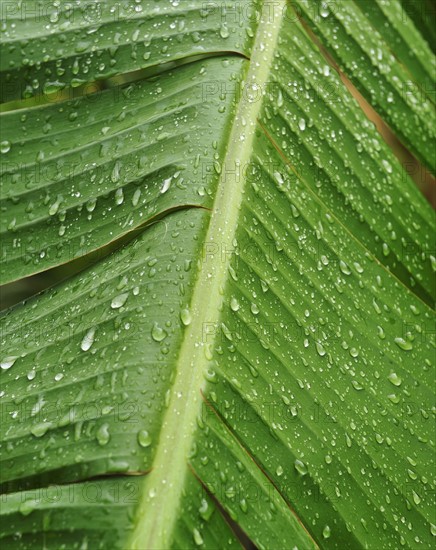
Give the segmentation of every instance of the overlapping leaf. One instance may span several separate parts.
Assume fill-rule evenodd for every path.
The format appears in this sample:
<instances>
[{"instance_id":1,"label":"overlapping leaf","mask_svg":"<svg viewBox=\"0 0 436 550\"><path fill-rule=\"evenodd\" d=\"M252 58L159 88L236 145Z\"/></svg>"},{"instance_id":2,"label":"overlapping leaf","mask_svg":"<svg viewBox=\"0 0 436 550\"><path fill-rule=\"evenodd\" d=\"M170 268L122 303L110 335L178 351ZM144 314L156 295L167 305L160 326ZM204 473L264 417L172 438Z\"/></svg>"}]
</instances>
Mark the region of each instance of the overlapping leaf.
<instances>
[{"instance_id":1,"label":"overlapping leaf","mask_svg":"<svg viewBox=\"0 0 436 550\"><path fill-rule=\"evenodd\" d=\"M191 107L181 106L180 135L188 136L186 165L176 167L184 181L162 193L152 168L145 172L144 191L149 198L138 210L131 227L149 220L140 237L78 276L7 312L2 319L2 395L5 423L2 435L3 537L10 547L22 548L31 543L56 548L61 541L74 547L155 548L223 547L237 545L243 531L260 548L380 548L410 547L429 548L436 531L432 521L432 474L434 402L434 319L431 309L433 290L433 220L430 208L297 20L291 23L285 2L271 12L265 2L258 26L249 61L223 55L222 59L204 59L135 86L125 109L149 128L166 104L173 106L189 90L196 98ZM129 133L131 121L111 115L106 94L97 95L93 106L86 104L90 144L111 118L119 133ZM95 208L92 220L81 221L92 249L120 234L117 208L107 209L104 225L115 233L91 233L102 221ZM61 490L58 501L31 496L35 490L45 490L51 481ZM21 112L31 118L46 109L71 111L73 103L34 108ZM79 128L59 136L67 155L79 134ZM103 158L116 165L125 150L121 141ZM154 148L154 132L147 132L139 149ZM55 224L49 224L45 237L55 243ZM113 182L103 175L101 185L114 194ZM125 177L123 195L132 194L131 179ZM205 84L209 93L199 101L198 84ZM228 94L228 84L240 83L240 92ZM68 500L70 487L77 487L79 497ZM30 139L21 153L26 156L32 147ZM135 499L124 498L133 485ZM134 210L126 199L124 215ZM226 31L219 49L226 51ZM95 500L86 491L92 482ZM163 139L169 146L174 132ZM163 164L166 157L157 146Z\"/></svg>"},{"instance_id":2,"label":"overlapping leaf","mask_svg":"<svg viewBox=\"0 0 436 550\"><path fill-rule=\"evenodd\" d=\"M347 75L411 151L434 172L435 168L434 144L436 123L433 92L435 84L436 61L429 46L415 27L401 3L395 0L377 0L373 2L366 0L340 0L333 2L298 0L299 13L311 26ZM420 10L431 10L429 6L421 3Z\"/></svg>"}]
</instances>

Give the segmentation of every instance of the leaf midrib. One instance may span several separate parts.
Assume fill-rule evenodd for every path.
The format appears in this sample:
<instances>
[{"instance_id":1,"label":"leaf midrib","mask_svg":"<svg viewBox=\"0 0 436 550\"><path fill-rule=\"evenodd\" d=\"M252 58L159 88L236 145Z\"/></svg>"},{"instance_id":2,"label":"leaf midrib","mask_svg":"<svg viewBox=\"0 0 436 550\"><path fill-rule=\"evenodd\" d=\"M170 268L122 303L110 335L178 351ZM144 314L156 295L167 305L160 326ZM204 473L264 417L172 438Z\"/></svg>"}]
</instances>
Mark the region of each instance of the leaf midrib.
<instances>
[{"instance_id":1,"label":"leaf midrib","mask_svg":"<svg viewBox=\"0 0 436 550\"><path fill-rule=\"evenodd\" d=\"M245 181L244 177L238 178L235 168L243 166L249 161L262 101L251 101L241 94L232 125L205 242L217 244L218 252L210 260L201 262L191 300L192 322L185 330L177 364L175 368L175 378L163 422L152 471L147 478L143 499L138 506L137 521L128 547L133 549L144 548L170 548L172 531L176 521L187 469L188 455L193 442L197 417L201 410L202 399L201 394L205 385L204 374L209 363L207 350L213 346L213 342L202 342L203 327L206 322L215 327L219 322L221 305L223 301L222 291L226 282L231 255L226 253L223 258L221 252L231 250L237 226ZM285 0L274 3L274 14L267 2L263 6L251 57L243 85L262 92L267 82L282 21L285 11Z\"/></svg>"}]
</instances>

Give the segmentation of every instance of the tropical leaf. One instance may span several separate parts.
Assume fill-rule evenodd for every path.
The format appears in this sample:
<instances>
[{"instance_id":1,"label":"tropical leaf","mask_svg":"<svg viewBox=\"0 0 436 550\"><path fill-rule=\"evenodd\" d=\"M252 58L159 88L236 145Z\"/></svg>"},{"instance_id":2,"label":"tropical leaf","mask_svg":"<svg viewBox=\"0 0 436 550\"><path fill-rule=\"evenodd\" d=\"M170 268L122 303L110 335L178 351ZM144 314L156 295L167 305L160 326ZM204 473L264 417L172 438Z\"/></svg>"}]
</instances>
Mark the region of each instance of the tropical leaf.
<instances>
[{"instance_id":1,"label":"tropical leaf","mask_svg":"<svg viewBox=\"0 0 436 550\"><path fill-rule=\"evenodd\" d=\"M435 85L436 61L429 46L414 25L402 3L389 0L376 0L372 3L365 0L325 2L321 0L300 0L297 4L308 21L351 80L391 126L401 140L434 172L435 168L434 144L436 123L433 92ZM421 2L421 11L426 6Z\"/></svg>"},{"instance_id":2,"label":"tropical leaf","mask_svg":"<svg viewBox=\"0 0 436 550\"><path fill-rule=\"evenodd\" d=\"M358 2L335 3L335 11L320 3L299 3L97 2L98 25L85 20L86 6L50 7L49 20L9 9L2 69L8 86L2 118L2 204L3 282L12 281L103 249L96 264L5 312L1 319L1 430L2 542L9 548L222 548L253 544L260 548L430 548L435 537L432 467L434 452L434 215L428 203L313 40L309 24L328 44L333 17L348 29L340 40L349 59L375 44L389 64L388 72L356 55L362 94L370 76L374 105L419 157L430 162L431 108L398 99L385 111L389 84L399 90L413 73L418 79L431 74L430 58L425 59L425 42L411 18L399 19L400 2ZM73 97L69 87L145 68L145 72L102 83ZM389 57L396 42L400 60ZM105 244L120 245L108 255ZM108 14L123 13L115 23ZM56 94L54 78L63 79Z\"/></svg>"}]
</instances>

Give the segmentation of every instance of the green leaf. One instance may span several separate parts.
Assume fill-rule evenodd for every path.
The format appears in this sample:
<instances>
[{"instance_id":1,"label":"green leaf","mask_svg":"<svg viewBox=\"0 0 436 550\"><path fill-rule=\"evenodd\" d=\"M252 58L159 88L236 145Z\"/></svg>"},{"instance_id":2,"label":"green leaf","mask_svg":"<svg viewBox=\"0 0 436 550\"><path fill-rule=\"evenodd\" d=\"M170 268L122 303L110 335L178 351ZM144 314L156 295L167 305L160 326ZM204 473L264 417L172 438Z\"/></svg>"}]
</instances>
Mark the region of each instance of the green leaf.
<instances>
[{"instance_id":1,"label":"green leaf","mask_svg":"<svg viewBox=\"0 0 436 550\"><path fill-rule=\"evenodd\" d=\"M422 37L399 0L377 0L369 2L365 0L340 0L333 2L298 0L299 12L317 34L341 68L364 96L388 123L403 143L424 163L434 172L435 168L434 143L436 123L433 92L435 84L436 61L428 44Z\"/></svg>"},{"instance_id":2,"label":"green leaf","mask_svg":"<svg viewBox=\"0 0 436 550\"><path fill-rule=\"evenodd\" d=\"M1 102L47 94L49 101L67 87L75 87L122 73L157 66L161 64L201 54L219 53L223 50L237 52L243 55L249 52L253 34L250 25L233 25L229 28L223 15L223 4L193 0L168 3L152 0L145 6L137 1L121 2L114 0L80 3L60 3L51 7L36 0L27 0L23 3L3 5L5 21L0 68L2 83ZM251 10L255 11L258 1L243 0L237 4L237 10L245 17Z\"/></svg>"},{"instance_id":3,"label":"green leaf","mask_svg":"<svg viewBox=\"0 0 436 550\"><path fill-rule=\"evenodd\" d=\"M292 5L264 2L258 17L231 17L233 5L208 4L203 51L221 53L141 76L134 84L47 105L29 106L2 114L8 132L3 207L7 248L3 278L9 281L84 255L128 233L123 246L77 275L4 312L1 319L1 428L2 540L8 547L147 548L232 548L252 542L259 548L430 548L434 536L431 462L434 454L434 241L434 212L297 19ZM163 19L154 29L172 28L172 15L192 17L189 6L177 2L173 10L154 1L141 12L145 25ZM47 159L60 161L58 179L33 181L13 166L22 160L24 166L43 166ZM58 213L50 214L53 197L62 196L69 230L60 236ZM228 39L248 36L247 59L229 52ZM77 177L69 178L65 168L68 163L78 166ZM98 184L92 179L94 163L99 165ZM41 27L31 25L35 36L43 37ZM44 151L44 159L34 160L38 149ZM200 4L192 1L193 18ZM157 53L150 64L163 62ZM122 71L138 67L120 64ZM96 197L94 209L85 208Z\"/></svg>"},{"instance_id":4,"label":"green leaf","mask_svg":"<svg viewBox=\"0 0 436 550\"><path fill-rule=\"evenodd\" d=\"M436 45L436 30L434 25L435 11L434 4L429 0L401 0L402 7L407 14L413 21L415 25L432 49L434 52Z\"/></svg>"},{"instance_id":5,"label":"green leaf","mask_svg":"<svg viewBox=\"0 0 436 550\"><path fill-rule=\"evenodd\" d=\"M230 90L235 86L233 73L241 71L242 60L235 58L224 63L218 59L212 59L203 66L196 63L182 67L174 73L167 73L158 79L144 80L71 101L66 101L4 113L2 125L4 136L10 136L10 149L4 156L2 167L3 182L1 198L5 212L0 221L3 259L0 278L3 283L52 267L88 253L128 232L142 224L182 205L212 205L211 189L200 171L209 164L213 168L214 154L223 153L218 148L218 139L229 126L231 94L219 98L216 75L219 74L221 86Z\"/></svg>"}]
</instances>

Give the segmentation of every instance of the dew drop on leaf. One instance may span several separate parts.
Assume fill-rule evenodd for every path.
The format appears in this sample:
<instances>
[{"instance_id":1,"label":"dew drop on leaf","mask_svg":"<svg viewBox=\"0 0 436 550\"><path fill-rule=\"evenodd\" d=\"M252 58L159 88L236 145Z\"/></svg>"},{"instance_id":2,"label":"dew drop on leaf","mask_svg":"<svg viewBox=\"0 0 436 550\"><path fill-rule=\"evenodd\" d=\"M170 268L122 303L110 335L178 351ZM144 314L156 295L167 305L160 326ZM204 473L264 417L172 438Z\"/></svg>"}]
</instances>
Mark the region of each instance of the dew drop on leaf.
<instances>
[{"instance_id":1,"label":"dew drop on leaf","mask_svg":"<svg viewBox=\"0 0 436 550\"><path fill-rule=\"evenodd\" d=\"M34 436L38 438L41 437L46 434L49 429L52 425L50 422L40 422L31 428L31 432Z\"/></svg>"},{"instance_id":2,"label":"dew drop on leaf","mask_svg":"<svg viewBox=\"0 0 436 550\"><path fill-rule=\"evenodd\" d=\"M88 330L88 331L85 335L83 339L82 338L81 347L82 351L88 351L92 346L94 341L95 333L95 328L92 328Z\"/></svg>"},{"instance_id":3,"label":"dew drop on leaf","mask_svg":"<svg viewBox=\"0 0 436 550\"><path fill-rule=\"evenodd\" d=\"M326 525L323 530L322 535L324 539L326 539L330 538L331 534L331 528L327 525Z\"/></svg>"},{"instance_id":4,"label":"dew drop on leaf","mask_svg":"<svg viewBox=\"0 0 436 550\"><path fill-rule=\"evenodd\" d=\"M399 348L405 351L409 351L413 349L412 343L408 341L407 341L401 337L398 337L394 339L395 342Z\"/></svg>"},{"instance_id":5,"label":"dew drop on leaf","mask_svg":"<svg viewBox=\"0 0 436 550\"><path fill-rule=\"evenodd\" d=\"M13 366L18 356L10 356L3 359L0 364L1 369L6 370L7 370Z\"/></svg>"},{"instance_id":6,"label":"dew drop on leaf","mask_svg":"<svg viewBox=\"0 0 436 550\"><path fill-rule=\"evenodd\" d=\"M0 143L0 149L1 153L5 154L9 152L11 148L11 144L9 141L5 140Z\"/></svg>"},{"instance_id":7,"label":"dew drop on leaf","mask_svg":"<svg viewBox=\"0 0 436 550\"><path fill-rule=\"evenodd\" d=\"M192 321L192 317L191 313L188 308L185 308L181 310L180 314L180 318L182 322L183 325L186 326L190 325Z\"/></svg>"},{"instance_id":8,"label":"dew drop on leaf","mask_svg":"<svg viewBox=\"0 0 436 550\"><path fill-rule=\"evenodd\" d=\"M351 273L351 271L347 264L341 260L340 259L339 265L341 272L346 275L350 275Z\"/></svg>"},{"instance_id":9,"label":"dew drop on leaf","mask_svg":"<svg viewBox=\"0 0 436 550\"><path fill-rule=\"evenodd\" d=\"M152 440L150 434L145 430L140 430L137 435L137 439L140 446L144 448L149 447L151 444Z\"/></svg>"},{"instance_id":10,"label":"dew drop on leaf","mask_svg":"<svg viewBox=\"0 0 436 550\"><path fill-rule=\"evenodd\" d=\"M227 26L223 24L220 29L220 36L224 39L229 37L229 31Z\"/></svg>"},{"instance_id":11,"label":"dew drop on leaf","mask_svg":"<svg viewBox=\"0 0 436 550\"><path fill-rule=\"evenodd\" d=\"M198 529L194 528L193 531L193 535L194 541L197 546L201 546L203 543L204 542L202 537Z\"/></svg>"},{"instance_id":12,"label":"dew drop on leaf","mask_svg":"<svg viewBox=\"0 0 436 550\"><path fill-rule=\"evenodd\" d=\"M316 349L318 354L322 357L326 354L326 351L321 342L316 342Z\"/></svg>"},{"instance_id":13,"label":"dew drop on leaf","mask_svg":"<svg viewBox=\"0 0 436 550\"><path fill-rule=\"evenodd\" d=\"M106 422L105 424L101 425L97 431L96 433L96 437L98 444L102 446L106 445L109 441L110 439L109 426Z\"/></svg>"},{"instance_id":14,"label":"dew drop on leaf","mask_svg":"<svg viewBox=\"0 0 436 550\"><path fill-rule=\"evenodd\" d=\"M239 310L240 308L240 306L238 300L234 297L232 297L230 303L231 310L235 312Z\"/></svg>"},{"instance_id":15,"label":"dew drop on leaf","mask_svg":"<svg viewBox=\"0 0 436 550\"><path fill-rule=\"evenodd\" d=\"M395 373L391 373L390 375L389 373L388 379L392 384L396 386L400 386L402 382L402 379Z\"/></svg>"},{"instance_id":16,"label":"dew drop on leaf","mask_svg":"<svg viewBox=\"0 0 436 550\"><path fill-rule=\"evenodd\" d=\"M159 342L163 341L167 336L167 332L156 323L154 323L154 324L151 331L151 335L154 341Z\"/></svg>"},{"instance_id":17,"label":"dew drop on leaf","mask_svg":"<svg viewBox=\"0 0 436 550\"><path fill-rule=\"evenodd\" d=\"M126 302L128 298L128 293L123 293L113 298L111 302L111 308L114 309L118 309L122 307Z\"/></svg>"},{"instance_id":18,"label":"dew drop on leaf","mask_svg":"<svg viewBox=\"0 0 436 550\"><path fill-rule=\"evenodd\" d=\"M171 177L166 179L165 179L160 190L160 193L163 194L167 192L170 187L171 182L172 178Z\"/></svg>"},{"instance_id":19,"label":"dew drop on leaf","mask_svg":"<svg viewBox=\"0 0 436 550\"><path fill-rule=\"evenodd\" d=\"M306 475L308 472L307 466L300 460L298 459L296 459L294 463L294 466L298 473L302 476Z\"/></svg>"}]
</instances>

